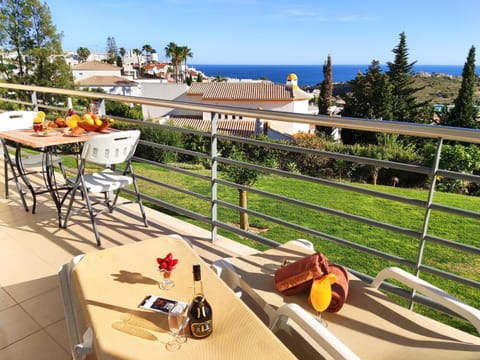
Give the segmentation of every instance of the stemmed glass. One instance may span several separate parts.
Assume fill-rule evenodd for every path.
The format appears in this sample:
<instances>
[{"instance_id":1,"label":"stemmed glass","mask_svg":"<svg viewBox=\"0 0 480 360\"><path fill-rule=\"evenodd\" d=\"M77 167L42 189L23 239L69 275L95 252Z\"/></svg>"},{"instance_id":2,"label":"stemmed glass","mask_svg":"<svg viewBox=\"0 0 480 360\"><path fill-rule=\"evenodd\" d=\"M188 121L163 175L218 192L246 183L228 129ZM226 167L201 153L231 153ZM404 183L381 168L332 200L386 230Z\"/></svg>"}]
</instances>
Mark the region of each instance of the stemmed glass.
<instances>
[{"instance_id":1,"label":"stemmed glass","mask_svg":"<svg viewBox=\"0 0 480 360\"><path fill-rule=\"evenodd\" d=\"M173 270L170 270L162 269L160 270L159 270L162 275L162 279L159 283L159 287L164 290L168 290L174 287L175 286L175 282L171 279L171 274Z\"/></svg>"},{"instance_id":2,"label":"stemmed glass","mask_svg":"<svg viewBox=\"0 0 480 360\"><path fill-rule=\"evenodd\" d=\"M326 275L319 279L314 280L310 291L309 300L314 309L317 311L317 318L319 322L327 328L327 324L322 318L321 313L327 309L330 304L332 297L332 292L331 285L336 282L337 278L335 274L331 273Z\"/></svg>"},{"instance_id":3,"label":"stemmed glass","mask_svg":"<svg viewBox=\"0 0 480 360\"><path fill-rule=\"evenodd\" d=\"M179 350L181 346L179 342L185 342L181 339L179 339L179 333L186 325L188 321L186 306L183 304L177 304L169 310L168 319L169 328L172 336L172 338L166 345L167 350L171 351L175 351Z\"/></svg>"}]
</instances>

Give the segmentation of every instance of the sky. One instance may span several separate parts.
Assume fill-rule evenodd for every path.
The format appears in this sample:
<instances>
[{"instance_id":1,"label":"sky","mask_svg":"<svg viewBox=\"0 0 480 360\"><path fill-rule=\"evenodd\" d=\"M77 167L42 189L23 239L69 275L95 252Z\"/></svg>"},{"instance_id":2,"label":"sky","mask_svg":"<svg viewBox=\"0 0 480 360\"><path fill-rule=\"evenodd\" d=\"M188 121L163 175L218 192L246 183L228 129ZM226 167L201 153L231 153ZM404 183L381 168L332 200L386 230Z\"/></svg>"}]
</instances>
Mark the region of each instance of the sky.
<instances>
[{"instance_id":1,"label":"sky","mask_svg":"<svg viewBox=\"0 0 480 360\"><path fill-rule=\"evenodd\" d=\"M193 57L187 60L191 64L231 64L310 65L323 64L330 53L333 64L369 64L376 59L382 64L394 60L393 49L398 46L400 33L405 32L410 61L423 65L463 65L472 46L476 49L477 65L480 58L480 0L474 0L291 0L238 0L232 1L214 0L44 0L50 8L53 23L62 34L63 51L75 51L80 47L86 47L92 52L106 52L107 37L113 37L118 48L132 49L150 45L157 51L160 61L166 60L164 48L171 42L191 48Z\"/></svg>"}]
</instances>

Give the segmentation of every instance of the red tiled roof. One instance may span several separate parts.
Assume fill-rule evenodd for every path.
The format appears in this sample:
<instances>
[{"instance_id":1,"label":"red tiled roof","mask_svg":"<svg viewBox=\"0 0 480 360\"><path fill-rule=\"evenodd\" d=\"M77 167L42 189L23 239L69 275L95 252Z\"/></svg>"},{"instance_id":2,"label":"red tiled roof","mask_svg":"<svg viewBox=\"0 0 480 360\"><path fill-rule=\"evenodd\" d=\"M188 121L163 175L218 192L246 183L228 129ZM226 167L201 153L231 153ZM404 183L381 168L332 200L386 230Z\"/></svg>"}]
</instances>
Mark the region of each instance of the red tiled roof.
<instances>
[{"instance_id":1,"label":"red tiled roof","mask_svg":"<svg viewBox=\"0 0 480 360\"><path fill-rule=\"evenodd\" d=\"M242 101L262 100L273 101L302 100L309 99L310 95L300 89L295 89L294 87L270 82L250 82L228 83L221 82L219 83L193 83L187 93L189 95L198 96L202 96L203 100L221 100L226 101L231 100Z\"/></svg>"},{"instance_id":2,"label":"red tiled roof","mask_svg":"<svg viewBox=\"0 0 480 360\"><path fill-rule=\"evenodd\" d=\"M119 71L122 69L121 68L111 64L103 62L97 61L90 61L88 62L80 63L72 67L73 70L104 70Z\"/></svg>"},{"instance_id":3,"label":"red tiled roof","mask_svg":"<svg viewBox=\"0 0 480 360\"><path fill-rule=\"evenodd\" d=\"M247 138L255 135L255 120L246 120L222 119L217 122L217 129L219 133L227 135ZM197 116L182 116L180 117L171 117L169 121L169 125L186 128L190 128L202 131L210 132L211 128L211 120L204 120Z\"/></svg>"},{"instance_id":4,"label":"red tiled roof","mask_svg":"<svg viewBox=\"0 0 480 360\"><path fill-rule=\"evenodd\" d=\"M77 82L78 85L85 86L137 86L139 83L117 76L102 76L96 75L98 76L92 76L81 80Z\"/></svg>"}]
</instances>

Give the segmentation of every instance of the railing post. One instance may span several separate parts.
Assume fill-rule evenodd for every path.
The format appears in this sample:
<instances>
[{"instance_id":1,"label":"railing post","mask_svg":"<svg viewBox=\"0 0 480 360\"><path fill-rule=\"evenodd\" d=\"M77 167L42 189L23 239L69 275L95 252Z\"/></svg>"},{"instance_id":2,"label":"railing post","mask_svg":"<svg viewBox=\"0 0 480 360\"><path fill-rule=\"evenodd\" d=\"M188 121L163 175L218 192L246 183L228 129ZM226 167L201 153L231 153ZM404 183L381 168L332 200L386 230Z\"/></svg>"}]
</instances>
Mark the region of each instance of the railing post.
<instances>
[{"instance_id":1,"label":"railing post","mask_svg":"<svg viewBox=\"0 0 480 360\"><path fill-rule=\"evenodd\" d=\"M211 113L211 219L212 223L211 230L211 241L213 242L217 240L217 228L216 224L217 218L217 140L217 127L218 113Z\"/></svg>"},{"instance_id":2,"label":"railing post","mask_svg":"<svg viewBox=\"0 0 480 360\"><path fill-rule=\"evenodd\" d=\"M431 211L431 207L435 190L437 174L439 167L443 142L442 137L438 141L434 161L432 168L432 180L431 180L425 212L422 230L417 257L414 275L418 277L420 273L420 269L423 259L423 254L425 246L426 238L428 232L428 228ZM410 302L409 307L411 310L413 307L413 298L415 294L415 290L412 290Z\"/></svg>"},{"instance_id":3,"label":"railing post","mask_svg":"<svg viewBox=\"0 0 480 360\"><path fill-rule=\"evenodd\" d=\"M105 101L104 99L100 99L98 100L97 101L97 107L98 115L101 116L106 115L105 105Z\"/></svg>"},{"instance_id":4,"label":"railing post","mask_svg":"<svg viewBox=\"0 0 480 360\"><path fill-rule=\"evenodd\" d=\"M39 110L38 106L38 102L37 98L36 91L33 91L31 95L31 99L33 107L34 112Z\"/></svg>"}]
</instances>

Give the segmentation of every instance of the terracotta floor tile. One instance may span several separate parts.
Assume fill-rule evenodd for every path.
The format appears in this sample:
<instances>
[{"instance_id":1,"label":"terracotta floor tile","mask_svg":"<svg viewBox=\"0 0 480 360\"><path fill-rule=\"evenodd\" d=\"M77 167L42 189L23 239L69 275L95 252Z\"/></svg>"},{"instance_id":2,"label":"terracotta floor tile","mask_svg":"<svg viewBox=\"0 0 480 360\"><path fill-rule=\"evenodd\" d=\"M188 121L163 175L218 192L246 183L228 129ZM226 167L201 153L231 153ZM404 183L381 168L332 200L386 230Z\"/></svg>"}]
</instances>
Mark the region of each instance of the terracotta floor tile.
<instances>
[{"instance_id":1,"label":"terracotta floor tile","mask_svg":"<svg viewBox=\"0 0 480 360\"><path fill-rule=\"evenodd\" d=\"M70 354L50 337L47 332L42 330L7 347L0 350L0 359L11 360L67 360L71 360Z\"/></svg>"},{"instance_id":2,"label":"terracotta floor tile","mask_svg":"<svg viewBox=\"0 0 480 360\"><path fill-rule=\"evenodd\" d=\"M21 307L36 321L39 323L42 328L46 327L63 319L64 318L63 303L59 286L57 287L21 303Z\"/></svg>"},{"instance_id":3,"label":"terracotta floor tile","mask_svg":"<svg viewBox=\"0 0 480 360\"><path fill-rule=\"evenodd\" d=\"M0 288L0 311L4 310L15 305L16 304L12 297L2 288Z\"/></svg>"},{"instance_id":4,"label":"terracotta floor tile","mask_svg":"<svg viewBox=\"0 0 480 360\"><path fill-rule=\"evenodd\" d=\"M50 325L44 329L54 340L54 341L62 347L65 351L70 352L70 346L68 334L65 321L64 319Z\"/></svg>"},{"instance_id":5,"label":"terracotta floor tile","mask_svg":"<svg viewBox=\"0 0 480 360\"><path fill-rule=\"evenodd\" d=\"M0 350L40 330L39 325L18 305L16 305L0 312ZM0 359L9 359L7 358L3 358L0 355Z\"/></svg>"}]
</instances>

